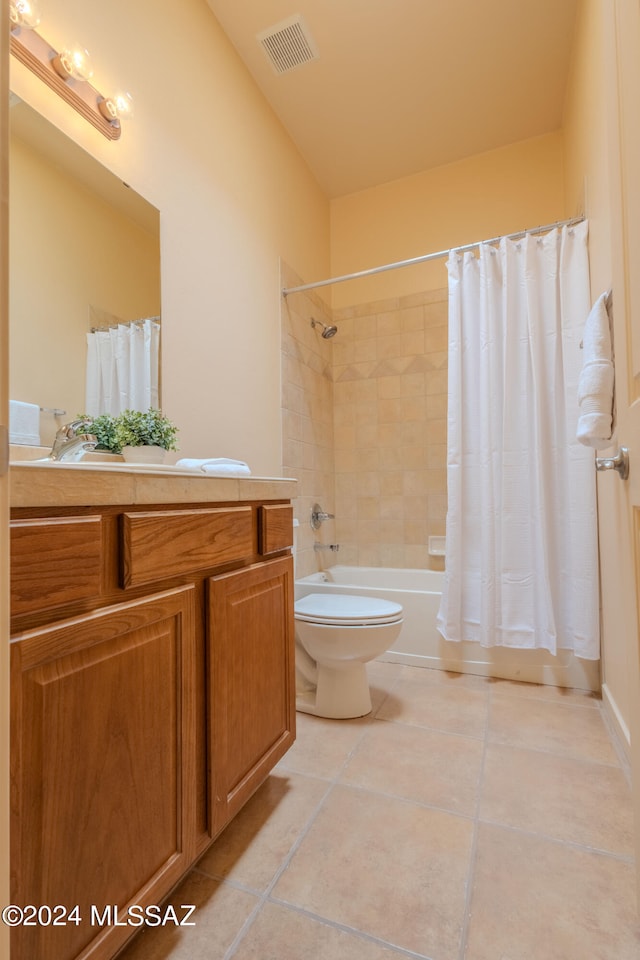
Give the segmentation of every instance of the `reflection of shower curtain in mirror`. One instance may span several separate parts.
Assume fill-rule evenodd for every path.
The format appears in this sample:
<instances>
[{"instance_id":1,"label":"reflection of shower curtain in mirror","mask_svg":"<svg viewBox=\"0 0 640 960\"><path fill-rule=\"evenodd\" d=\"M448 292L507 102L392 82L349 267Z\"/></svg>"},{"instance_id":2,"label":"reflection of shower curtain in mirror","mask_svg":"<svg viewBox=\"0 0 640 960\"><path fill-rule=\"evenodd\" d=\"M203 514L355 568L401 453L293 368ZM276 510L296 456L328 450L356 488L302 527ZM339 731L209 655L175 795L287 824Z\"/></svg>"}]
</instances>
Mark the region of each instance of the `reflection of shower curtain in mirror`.
<instances>
[{"instance_id":1,"label":"reflection of shower curtain in mirror","mask_svg":"<svg viewBox=\"0 0 640 960\"><path fill-rule=\"evenodd\" d=\"M119 325L105 330L96 330L87 334L86 413L94 417L105 412L116 415L126 409L132 409L146 411L150 407L159 408L159 355L160 323L153 317L140 322Z\"/></svg>"}]
</instances>

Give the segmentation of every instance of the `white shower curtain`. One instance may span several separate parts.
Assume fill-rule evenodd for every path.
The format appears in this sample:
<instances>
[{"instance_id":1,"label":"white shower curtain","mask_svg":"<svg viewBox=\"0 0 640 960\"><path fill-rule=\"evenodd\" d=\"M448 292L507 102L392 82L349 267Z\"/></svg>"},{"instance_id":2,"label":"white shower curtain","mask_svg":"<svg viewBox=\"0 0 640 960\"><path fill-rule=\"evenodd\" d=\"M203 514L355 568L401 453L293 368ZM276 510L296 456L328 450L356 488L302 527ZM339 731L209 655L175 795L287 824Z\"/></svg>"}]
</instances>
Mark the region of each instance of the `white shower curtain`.
<instances>
[{"instance_id":1,"label":"white shower curtain","mask_svg":"<svg viewBox=\"0 0 640 960\"><path fill-rule=\"evenodd\" d=\"M159 356L160 324L154 317L140 322L119 325L87 334L86 406L84 411L93 417L106 412L116 415L126 409L132 409L145 411L151 407L158 408Z\"/></svg>"},{"instance_id":2,"label":"white shower curtain","mask_svg":"<svg viewBox=\"0 0 640 960\"><path fill-rule=\"evenodd\" d=\"M481 244L478 256L452 253L449 259L448 499L445 585L438 618L438 629L447 641L477 641L484 646L543 648L554 653L565 647L584 659L599 659L598 559L594 453L576 441L577 384L582 362L580 343L590 304L586 221L578 225L516 242L503 239L498 248Z\"/></svg>"}]
</instances>

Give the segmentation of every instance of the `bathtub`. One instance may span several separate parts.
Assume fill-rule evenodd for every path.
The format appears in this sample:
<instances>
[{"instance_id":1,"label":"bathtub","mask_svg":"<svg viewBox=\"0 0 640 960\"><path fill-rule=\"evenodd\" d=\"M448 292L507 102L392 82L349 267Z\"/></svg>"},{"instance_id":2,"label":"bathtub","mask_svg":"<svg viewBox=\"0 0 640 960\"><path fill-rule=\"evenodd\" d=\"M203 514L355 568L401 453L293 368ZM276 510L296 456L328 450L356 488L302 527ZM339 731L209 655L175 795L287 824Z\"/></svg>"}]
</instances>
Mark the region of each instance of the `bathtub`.
<instances>
[{"instance_id":1,"label":"bathtub","mask_svg":"<svg viewBox=\"0 0 640 960\"><path fill-rule=\"evenodd\" d=\"M485 648L474 642L456 643L445 641L436 629L436 619L441 597L444 574L439 571L335 565L321 572L297 579L295 583L295 600L312 593L343 593L366 596L375 596L399 603L404 607L404 622L398 640L379 659L416 666L590 690L600 690L599 662L580 660L564 649L556 657L544 650L517 650L501 647Z\"/></svg>"}]
</instances>

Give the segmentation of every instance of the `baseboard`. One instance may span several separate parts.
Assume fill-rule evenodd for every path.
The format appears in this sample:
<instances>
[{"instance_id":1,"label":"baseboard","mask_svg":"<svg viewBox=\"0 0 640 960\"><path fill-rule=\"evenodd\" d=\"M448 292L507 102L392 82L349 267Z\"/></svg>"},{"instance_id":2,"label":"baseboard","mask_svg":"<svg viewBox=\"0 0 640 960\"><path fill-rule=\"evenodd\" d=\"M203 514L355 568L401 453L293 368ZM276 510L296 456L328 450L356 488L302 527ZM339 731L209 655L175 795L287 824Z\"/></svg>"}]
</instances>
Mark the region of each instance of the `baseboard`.
<instances>
[{"instance_id":1,"label":"baseboard","mask_svg":"<svg viewBox=\"0 0 640 960\"><path fill-rule=\"evenodd\" d=\"M602 687L602 704L605 715L628 763L630 763L630 732L628 727L623 718L607 684L603 682Z\"/></svg>"}]
</instances>

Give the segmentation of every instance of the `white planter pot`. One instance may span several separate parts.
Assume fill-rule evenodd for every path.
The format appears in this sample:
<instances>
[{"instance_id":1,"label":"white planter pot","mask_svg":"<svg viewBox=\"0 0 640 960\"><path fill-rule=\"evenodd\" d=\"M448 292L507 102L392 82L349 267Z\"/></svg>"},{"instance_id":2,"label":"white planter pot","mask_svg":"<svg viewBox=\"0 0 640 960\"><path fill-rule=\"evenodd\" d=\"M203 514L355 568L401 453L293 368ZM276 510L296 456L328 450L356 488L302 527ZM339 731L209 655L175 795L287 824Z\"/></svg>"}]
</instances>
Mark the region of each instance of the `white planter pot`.
<instances>
[{"instance_id":1,"label":"white planter pot","mask_svg":"<svg viewBox=\"0 0 640 960\"><path fill-rule=\"evenodd\" d=\"M125 461L135 463L163 463L167 451L162 447L150 445L142 445L140 446L124 446L121 451Z\"/></svg>"}]
</instances>

